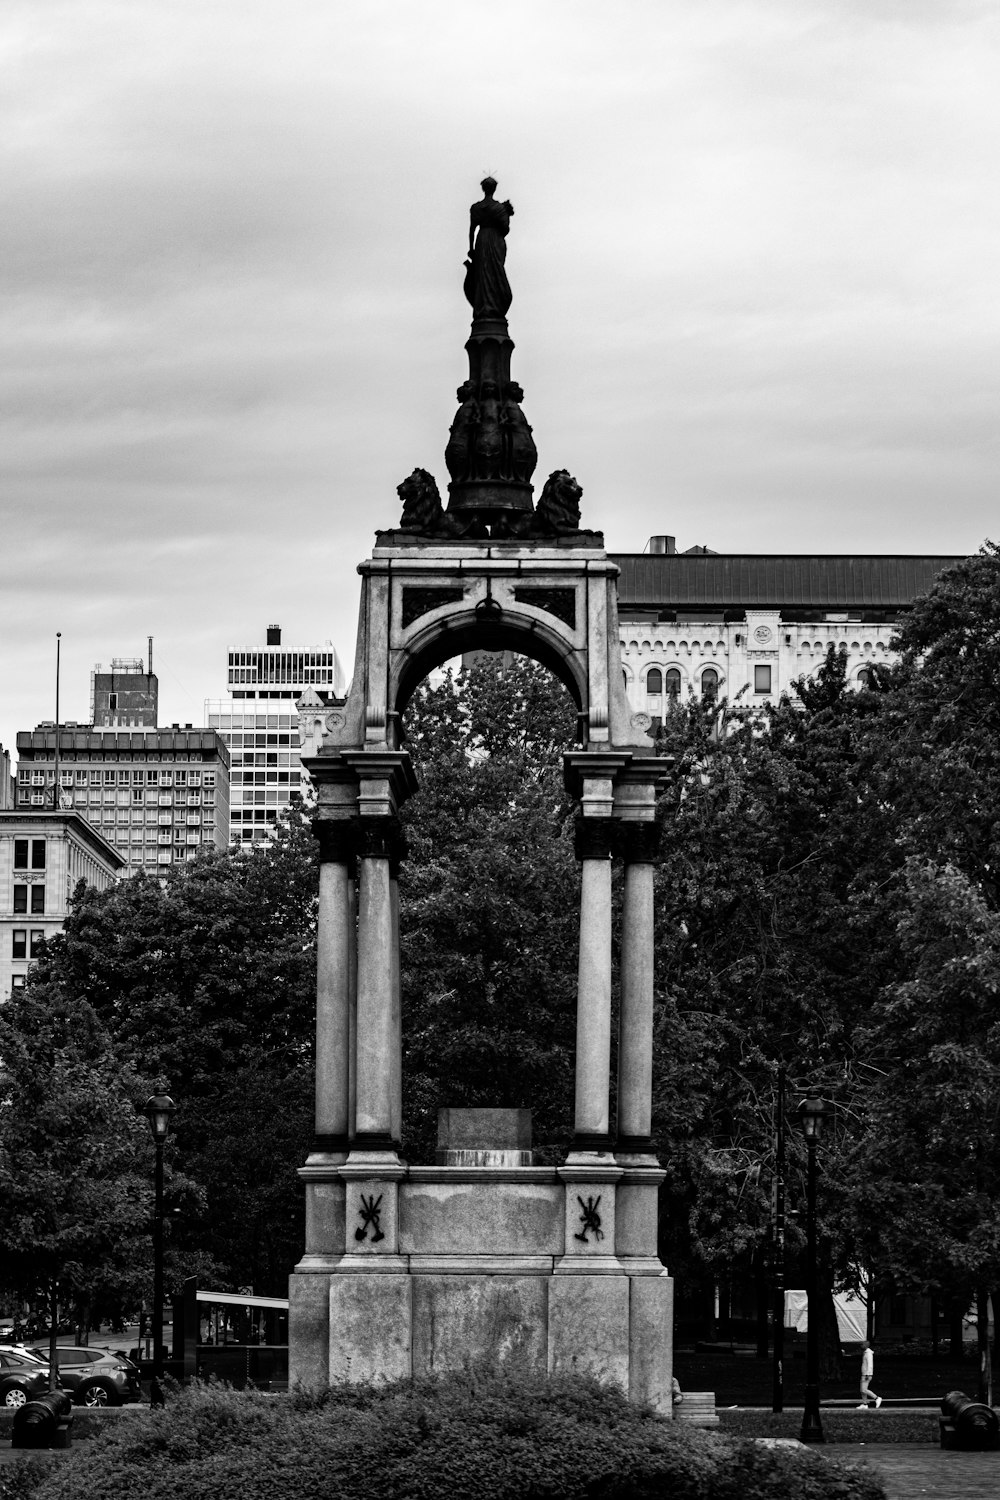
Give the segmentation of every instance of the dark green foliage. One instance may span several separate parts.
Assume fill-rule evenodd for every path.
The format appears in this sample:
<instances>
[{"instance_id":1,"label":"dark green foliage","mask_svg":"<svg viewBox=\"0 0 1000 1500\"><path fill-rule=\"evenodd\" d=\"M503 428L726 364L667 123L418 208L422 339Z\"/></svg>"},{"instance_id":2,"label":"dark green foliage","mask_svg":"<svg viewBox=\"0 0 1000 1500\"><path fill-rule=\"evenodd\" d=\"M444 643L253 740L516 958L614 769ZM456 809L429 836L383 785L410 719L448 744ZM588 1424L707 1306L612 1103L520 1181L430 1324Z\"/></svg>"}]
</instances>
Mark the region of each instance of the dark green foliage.
<instances>
[{"instance_id":1,"label":"dark green foliage","mask_svg":"<svg viewBox=\"0 0 1000 1500\"><path fill-rule=\"evenodd\" d=\"M68 1005L58 994L29 985L0 1008L0 1227L0 1254L5 1290L29 1297L44 1294L46 1309L57 1292L59 1306L106 1310L135 1304L146 1290L152 1149L147 1124L135 1111L136 1098L145 1097L145 1086L128 1062L120 1062L113 1040L85 1000Z\"/></svg>"},{"instance_id":2,"label":"dark green foliage","mask_svg":"<svg viewBox=\"0 0 1000 1500\"><path fill-rule=\"evenodd\" d=\"M572 745L576 719L568 694L549 674L521 657L505 668L487 663L419 690L408 710L404 728L421 789L403 811L410 852L400 876L404 1051L404 1150L411 1161L433 1160L438 1107L483 1105L532 1108L536 1146L565 1140L570 1132L578 927L578 882L568 799L563 788L561 756Z\"/></svg>"},{"instance_id":3,"label":"dark green foliage","mask_svg":"<svg viewBox=\"0 0 1000 1500\"><path fill-rule=\"evenodd\" d=\"M378 1389L340 1388L315 1399L303 1396L286 1400L197 1386L173 1399L165 1412L119 1424L24 1496L24 1500L91 1500L95 1494L112 1494L120 1500L314 1500L529 1500L558 1496L565 1500L629 1500L657 1496L680 1500L883 1500L879 1482L810 1452L789 1454L685 1429L635 1408L617 1392L586 1379L468 1371L439 1381Z\"/></svg>"}]
</instances>

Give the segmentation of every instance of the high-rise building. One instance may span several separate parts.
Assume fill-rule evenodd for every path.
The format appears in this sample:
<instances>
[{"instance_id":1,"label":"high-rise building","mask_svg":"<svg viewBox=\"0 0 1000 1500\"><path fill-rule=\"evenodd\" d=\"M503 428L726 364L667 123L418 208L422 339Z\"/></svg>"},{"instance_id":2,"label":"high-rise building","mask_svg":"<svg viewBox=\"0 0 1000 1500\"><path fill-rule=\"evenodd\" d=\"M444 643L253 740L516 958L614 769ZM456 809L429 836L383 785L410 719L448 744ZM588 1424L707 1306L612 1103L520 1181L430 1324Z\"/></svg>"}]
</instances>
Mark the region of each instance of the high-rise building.
<instances>
[{"instance_id":1,"label":"high-rise building","mask_svg":"<svg viewBox=\"0 0 1000 1500\"><path fill-rule=\"evenodd\" d=\"M23 986L31 961L36 958L42 941L55 935L61 928L67 913L69 899L80 878L100 891L114 883L125 859L80 812L49 808L0 811L0 1002L9 999L13 991Z\"/></svg>"},{"instance_id":2,"label":"high-rise building","mask_svg":"<svg viewBox=\"0 0 1000 1500\"><path fill-rule=\"evenodd\" d=\"M229 750L214 730L182 726L128 730L66 723L57 732L54 722L17 734L17 811L74 809L123 855L126 876L143 869L155 875L179 860L191 858L205 845L227 846L229 837Z\"/></svg>"},{"instance_id":3,"label":"high-rise building","mask_svg":"<svg viewBox=\"0 0 1000 1500\"><path fill-rule=\"evenodd\" d=\"M224 739L231 753L230 790L231 838L245 845L266 838L280 811L301 794L306 777L300 766L297 701L307 688L312 688L324 703L343 698L344 674L337 653L330 642L321 647L294 649L282 646L280 625L268 625L264 647L234 647L228 651L228 700L205 701L206 724Z\"/></svg>"}]
</instances>

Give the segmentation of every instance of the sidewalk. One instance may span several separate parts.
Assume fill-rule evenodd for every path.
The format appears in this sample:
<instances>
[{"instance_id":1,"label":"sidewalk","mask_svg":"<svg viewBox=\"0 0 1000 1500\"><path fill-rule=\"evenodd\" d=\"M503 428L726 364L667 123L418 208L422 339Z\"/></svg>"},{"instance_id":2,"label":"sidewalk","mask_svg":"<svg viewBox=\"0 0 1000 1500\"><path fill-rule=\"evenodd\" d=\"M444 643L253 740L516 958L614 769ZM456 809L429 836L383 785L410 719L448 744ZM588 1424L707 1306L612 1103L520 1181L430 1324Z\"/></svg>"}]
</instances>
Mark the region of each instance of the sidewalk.
<instances>
[{"instance_id":1,"label":"sidewalk","mask_svg":"<svg viewBox=\"0 0 1000 1500\"><path fill-rule=\"evenodd\" d=\"M867 1463L878 1473L884 1482L889 1500L965 1500L996 1500L1000 1492L1000 1452L962 1452L942 1449L929 1445L867 1445L850 1448L840 1444L828 1451L850 1464Z\"/></svg>"}]
</instances>

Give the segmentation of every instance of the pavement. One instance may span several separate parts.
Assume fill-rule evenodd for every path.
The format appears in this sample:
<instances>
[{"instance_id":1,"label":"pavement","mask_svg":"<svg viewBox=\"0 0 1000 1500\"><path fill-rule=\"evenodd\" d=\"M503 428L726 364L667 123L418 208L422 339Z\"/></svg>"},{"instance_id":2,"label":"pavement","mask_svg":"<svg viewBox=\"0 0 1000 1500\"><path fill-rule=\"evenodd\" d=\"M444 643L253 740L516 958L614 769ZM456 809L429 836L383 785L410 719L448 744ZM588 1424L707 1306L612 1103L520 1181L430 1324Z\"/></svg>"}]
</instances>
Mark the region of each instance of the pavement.
<instances>
[{"instance_id":1,"label":"pavement","mask_svg":"<svg viewBox=\"0 0 1000 1500\"><path fill-rule=\"evenodd\" d=\"M889 1500L919 1500L922 1496L932 1500L996 1500L1000 1492L1000 1452L965 1452L938 1448L930 1444L904 1445L873 1445L830 1445L827 1452L850 1463L866 1463L878 1473L883 1480Z\"/></svg>"}]
</instances>

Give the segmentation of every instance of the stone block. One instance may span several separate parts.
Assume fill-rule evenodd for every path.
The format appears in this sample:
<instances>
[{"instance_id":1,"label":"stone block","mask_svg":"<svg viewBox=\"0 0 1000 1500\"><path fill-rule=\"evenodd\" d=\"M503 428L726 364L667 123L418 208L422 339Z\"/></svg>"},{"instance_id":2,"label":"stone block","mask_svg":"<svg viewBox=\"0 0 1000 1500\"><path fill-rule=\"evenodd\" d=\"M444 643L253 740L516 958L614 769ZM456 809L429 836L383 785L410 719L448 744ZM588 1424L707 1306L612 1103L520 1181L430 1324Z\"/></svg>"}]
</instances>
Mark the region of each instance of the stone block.
<instances>
[{"instance_id":1,"label":"stone block","mask_svg":"<svg viewBox=\"0 0 1000 1500\"><path fill-rule=\"evenodd\" d=\"M346 1253L352 1256L396 1255L398 1241L398 1185L396 1181L382 1178L351 1178L347 1180L345 1213L346 1223Z\"/></svg>"},{"instance_id":2,"label":"stone block","mask_svg":"<svg viewBox=\"0 0 1000 1500\"><path fill-rule=\"evenodd\" d=\"M411 1277L406 1273L371 1274L360 1272L334 1275L329 1278L328 1320L329 1382L355 1384L408 1378L411 1373Z\"/></svg>"},{"instance_id":3,"label":"stone block","mask_svg":"<svg viewBox=\"0 0 1000 1500\"><path fill-rule=\"evenodd\" d=\"M550 1373L588 1373L613 1382L627 1395L629 1388L629 1300L631 1277L600 1275L575 1275L554 1278L549 1285L549 1333L548 1368Z\"/></svg>"},{"instance_id":4,"label":"stone block","mask_svg":"<svg viewBox=\"0 0 1000 1500\"><path fill-rule=\"evenodd\" d=\"M616 1254L616 1187L614 1183L603 1182L591 1183L570 1181L565 1184L565 1209L564 1252L566 1256L605 1259Z\"/></svg>"},{"instance_id":5,"label":"stone block","mask_svg":"<svg viewBox=\"0 0 1000 1500\"><path fill-rule=\"evenodd\" d=\"M540 1276L488 1275L413 1275L413 1370L415 1377L459 1369L470 1362L515 1363L530 1371L545 1373L547 1358L547 1309L549 1278Z\"/></svg>"},{"instance_id":6,"label":"stone block","mask_svg":"<svg viewBox=\"0 0 1000 1500\"><path fill-rule=\"evenodd\" d=\"M650 1182L630 1180L629 1172L617 1188L615 1211L615 1245L619 1257L649 1258L657 1256L658 1222L658 1180ZM657 1179L663 1174L657 1173L649 1174Z\"/></svg>"},{"instance_id":7,"label":"stone block","mask_svg":"<svg viewBox=\"0 0 1000 1500\"><path fill-rule=\"evenodd\" d=\"M563 1187L557 1183L485 1181L450 1183L410 1180L401 1187L399 1218L399 1249L403 1254L489 1254L560 1255L563 1248Z\"/></svg>"},{"instance_id":8,"label":"stone block","mask_svg":"<svg viewBox=\"0 0 1000 1500\"><path fill-rule=\"evenodd\" d=\"M659 1276L628 1277L629 1299L629 1399L634 1402L648 1404L665 1417L672 1414L671 1385L672 1375L673 1321L673 1278L665 1273Z\"/></svg>"},{"instance_id":9,"label":"stone block","mask_svg":"<svg viewBox=\"0 0 1000 1500\"><path fill-rule=\"evenodd\" d=\"M452 1150L507 1150L530 1151L532 1143L532 1122L531 1111L526 1109L472 1108L444 1108L438 1110L438 1132L437 1145L438 1159L442 1160L442 1153Z\"/></svg>"},{"instance_id":10,"label":"stone block","mask_svg":"<svg viewBox=\"0 0 1000 1500\"><path fill-rule=\"evenodd\" d=\"M345 1250L345 1183L339 1181L307 1181L305 1194L306 1204L306 1255L341 1256Z\"/></svg>"},{"instance_id":11,"label":"stone block","mask_svg":"<svg viewBox=\"0 0 1000 1500\"><path fill-rule=\"evenodd\" d=\"M329 1384L329 1290L332 1277L328 1274L303 1273L297 1272L289 1277L289 1386L297 1384L312 1388L323 1388Z\"/></svg>"}]
</instances>

